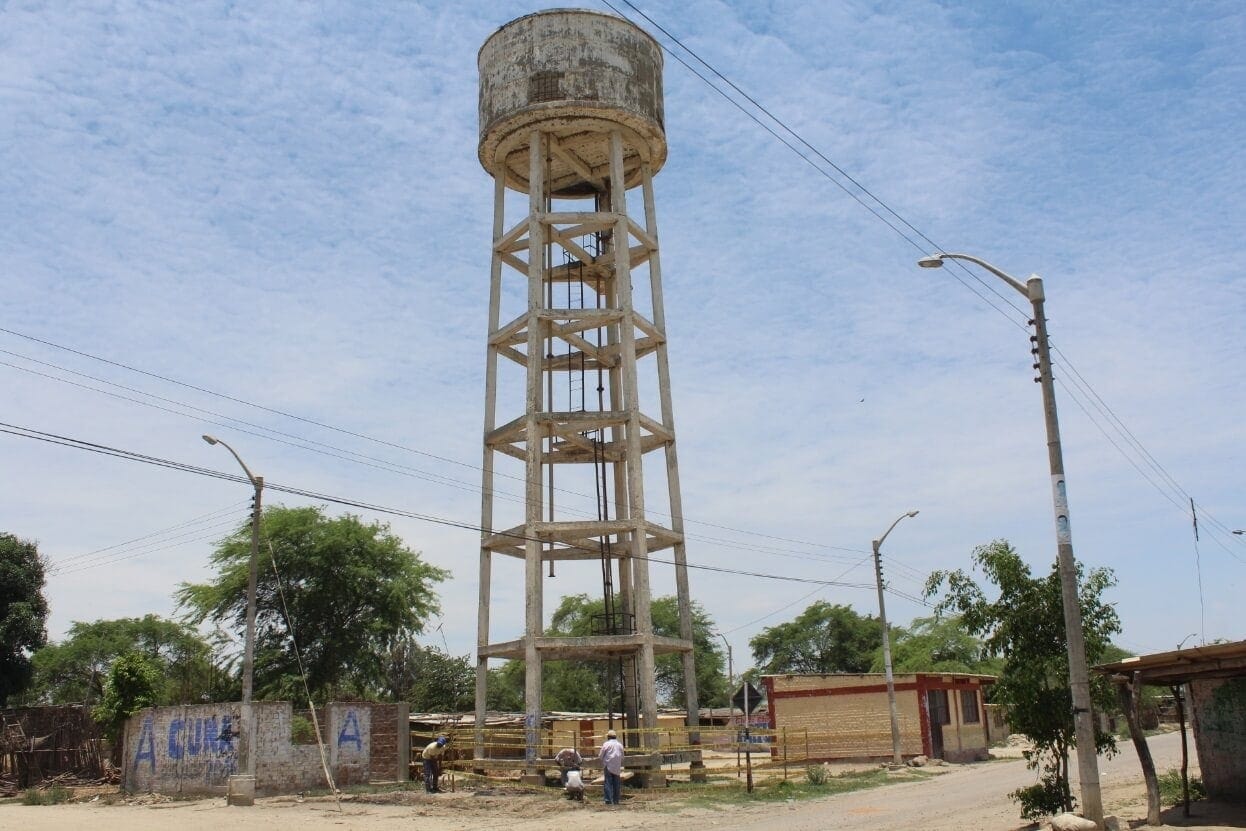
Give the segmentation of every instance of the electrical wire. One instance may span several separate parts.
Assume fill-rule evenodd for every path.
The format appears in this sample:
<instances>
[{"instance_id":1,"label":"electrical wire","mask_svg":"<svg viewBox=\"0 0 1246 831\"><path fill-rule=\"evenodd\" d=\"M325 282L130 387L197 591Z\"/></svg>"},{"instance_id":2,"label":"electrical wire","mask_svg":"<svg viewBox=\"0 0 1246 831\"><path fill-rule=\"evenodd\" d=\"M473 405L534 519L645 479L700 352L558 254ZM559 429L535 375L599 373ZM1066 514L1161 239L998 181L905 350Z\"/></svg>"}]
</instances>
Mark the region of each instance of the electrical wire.
<instances>
[{"instance_id":1,"label":"electrical wire","mask_svg":"<svg viewBox=\"0 0 1246 831\"><path fill-rule=\"evenodd\" d=\"M49 576L66 576L101 567L110 567L126 561L190 544L220 539L224 528L232 528L238 525L232 521L227 523L223 523L214 530L194 535L189 535L185 538L163 545L125 552L120 552L105 559L94 561L78 563L68 568L57 568L49 571Z\"/></svg>"},{"instance_id":2,"label":"electrical wire","mask_svg":"<svg viewBox=\"0 0 1246 831\"><path fill-rule=\"evenodd\" d=\"M167 407L3 361L0 364L29 374L172 414L178 415L319 454L475 493L481 489L462 481L359 453L267 427L151 393L7 350L2 353L219 419L224 422L196 416ZM127 364L0 326L1 332L168 383L367 441L480 471L480 466L453 460L403 445L337 427L158 374ZM714 528L748 536L805 546L826 551L842 551L852 555L861 553L861 549L830 545L760 532L685 517L684 523ZM783 549L761 547L685 531L686 539L743 550L780 554ZM526 504L526 497L494 488L491 492L503 499ZM844 560L849 558L813 552L796 552L789 549L785 553ZM558 488L559 492L597 502L594 495ZM498 472L498 476L524 482L526 478ZM593 513L566 508L568 512L590 517ZM670 514L650 509L649 514L670 518Z\"/></svg>"},{"instance_id":3,"label":"electrical wire","mask_svg":"<svg viewBox=\"0 0 1246 831\"><path fill-rule=\"evenodd\" d=\"M0 422L0 432L159 467L241 483L250 483L245 477L127 450L6 423ZM391 515L444 526L484 533L485 529L474 523L380 505L291 486L265 481L265 489L382 514ZM674 561L632 554L629 558L660 565L682 565L688 568L717 573L823 586L837 586L847 588L870 588L872 583L848 583L832 580L821 580L685 562L681 564ZM512 531L491 531L492 534L526 542L548 542L541 539Z\"/></svg>"},{"instance_id":4,"label":"electrical wire","mask_svg":"<svg viewBox=\"0 0 1246 831\"><path fill-rule=\"evenodd\" d=\"M671 33L630 2L622 0L630 7L692 57L754 106L781 130L812 151L814 155L823 161L889 214L893 216L928 244L930 248L924 247L890 221L859 195L829 173L742 104L694 68L678 54L664 44L660 44L665 52L773 137L921 253L945 250L906 220L886 203L851 176L792 128L768 110ZM956 260L952 265L1022 317L1014 317L968 283L954 271L949 271L954 278L986 304L1018 327L1024 329L1020 321L1026 319L1027 313L995 286ZM608 0L602 0L603 4L624 19L638 25Z\"/></svg>"},{"instance_id":5,"label":"electrical wire","mask_svg":"<svg viewBox=\"0 0 1246 831\"><path fill-rule=\"evenodd\" d=\"M195 525L199 525L210 520L219 519L222 515L235 512L240 506L238 502L224 508L195 517L178 524L109 546L78 554L70 555L56 559L49 558L52 569L56 570L76 561L91 559L98 555L120 548L125 548L155 537L163 537L168 534ZM167 542L167 540L154 540L151 544L158 542ZM197 529L194 533L198 533L203 529Z\"/></svg>"},{"instance_id":6,"label":"electrical wire","mask_svg":"<svg viewBox=\"0 0 1246 831\"><path fill-rule=\"evenodd\" d=\"M946 250L924 233L789 125L630 0L620 0L754 108L754 112L695 68L664 43L659 42L663 51L809 165L912 246L927 253L911 236L875 209L876 205L936 251ZM1146 480L1188 516L1180 499L1174 498L1144 470L1090 413L1088 407L1078 399L1078 393L1085 396L1089 406L1103 414L1111 428L1124 438L1126 444L1175 492L1186 499L1190 496L1144 446L1077 369L1065 353L1053 345L1052 350L1060 357L1059 365L1068 371L1080 388L1076 394L1068 385L1062 385L1079 407L1112 445ZM1028 319L1030 313L958 260L951 260L952 265L970 277L1022 319ZM954 272L949 272L968 290L1019 328L1026 329L1013 315L998 306ZM855 192L816 163L778 131L792 138L859 191ZM609 0L602 0L603 4L620 17L640 26ZM1228 526L1203 512L1205 516L1223 535L1232 532ZM1236 559L1242 559L1216 538L1217 543ZM757 113L761 113L771 123L766 123ZM868 205L862 194L873 203Z\"/></svg>"}]
</instances>

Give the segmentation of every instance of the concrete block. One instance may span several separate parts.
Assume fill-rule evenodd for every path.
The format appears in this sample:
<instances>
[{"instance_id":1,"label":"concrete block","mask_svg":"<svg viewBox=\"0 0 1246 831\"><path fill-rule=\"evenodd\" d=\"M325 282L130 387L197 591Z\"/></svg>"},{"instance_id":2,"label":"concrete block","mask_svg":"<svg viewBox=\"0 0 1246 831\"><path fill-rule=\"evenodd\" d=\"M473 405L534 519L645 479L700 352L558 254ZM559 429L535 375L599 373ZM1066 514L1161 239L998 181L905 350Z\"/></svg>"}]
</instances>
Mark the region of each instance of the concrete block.
<instances>
[{"instance_id":1,"label":"concrete block","mask_svg":"<svg viewBox=\"0 0 1246 831\"><path fill-rule=\"evenodd\" d=\"M233 806L253 806L255 801L256 781L255 777L246 775L231 775L228 780L227 804Z\"/></svg>"}]
</instances>

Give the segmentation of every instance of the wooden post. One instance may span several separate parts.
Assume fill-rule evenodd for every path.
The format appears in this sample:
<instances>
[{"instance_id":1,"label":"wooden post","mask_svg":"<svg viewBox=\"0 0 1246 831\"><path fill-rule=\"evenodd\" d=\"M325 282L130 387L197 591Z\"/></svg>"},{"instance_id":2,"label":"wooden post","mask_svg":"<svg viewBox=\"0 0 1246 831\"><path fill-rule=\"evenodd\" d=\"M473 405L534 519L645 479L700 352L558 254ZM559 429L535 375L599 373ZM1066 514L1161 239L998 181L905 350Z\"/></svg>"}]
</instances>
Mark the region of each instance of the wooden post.
<instances>
[{"instance_id":1,"label":"wooden post","mask_svg":"<svg viewBox=\"0 0 1246 831\"><path fill-rule=\"evenodd\" d=\"M1190 802L1188 772L1188 746L1185 720L1184 701L1182 693L1182 685L1171 686L1177 708L1181 736L1182 754L1181 770L1183 797L1183 817L1190 817Z\"/></svg>"},{"instance_id":2,"label":"wooden post","mask_svg":"<svg viewBox=\"0 0 1246 831\"><path fill-rule=\"evenodd\" d=\"M1128 723L1132 740L1138 755L1146 786L1148 807L1147 825L1162 825L1160 814L1160 799L1155 766L1147 743L1141 727L1137 709L1141 682L1140 673L1134 673L1132 680L1124 676L1115 678L1120 702Z\"/></svg>"}]
</instances>

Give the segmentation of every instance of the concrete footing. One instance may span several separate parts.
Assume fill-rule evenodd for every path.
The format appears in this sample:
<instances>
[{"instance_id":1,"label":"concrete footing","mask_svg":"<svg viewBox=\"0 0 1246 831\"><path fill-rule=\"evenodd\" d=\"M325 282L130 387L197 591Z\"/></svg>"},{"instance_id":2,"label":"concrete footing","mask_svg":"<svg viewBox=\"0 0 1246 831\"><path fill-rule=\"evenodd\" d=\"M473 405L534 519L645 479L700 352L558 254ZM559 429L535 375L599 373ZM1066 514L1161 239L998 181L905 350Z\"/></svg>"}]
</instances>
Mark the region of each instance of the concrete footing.
<instances>
[{"instance_id":1,"label":"concrete footing","mask_svg":"<svg viewBox=\"0 0 1246 831\"><path fill-rule=\"evenodd\" d=\"M233 806L254 806L256 787L256 777L246 775L234 775L229 777L228 781L227 804Z\"/></svg>"}]
</instances>

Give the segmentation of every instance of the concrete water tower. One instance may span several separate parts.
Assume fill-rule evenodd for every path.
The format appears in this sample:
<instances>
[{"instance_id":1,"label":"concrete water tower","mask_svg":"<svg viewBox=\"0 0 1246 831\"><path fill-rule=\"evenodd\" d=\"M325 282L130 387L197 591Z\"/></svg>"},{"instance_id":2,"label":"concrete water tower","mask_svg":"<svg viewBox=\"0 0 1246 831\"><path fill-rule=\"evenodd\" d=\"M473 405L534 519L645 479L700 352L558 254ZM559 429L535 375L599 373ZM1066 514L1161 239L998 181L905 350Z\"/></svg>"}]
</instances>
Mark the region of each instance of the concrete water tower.
<instances>
[{"instance_id":1,"label":"concrete water tower","mask_svg":"<svg viewBox=\"0 0 1246 831\"><path fill-rule=\"evenodd\" d=\"M680 653L690 727L697 723L697 696L692 647L692 628L652 179L666 160L660 46L627 20L597 12L562 9L522 16L497 30L479 50L480 162L495 181L485 407L476 702L476 758L483 758L489 659L517 659L525 661L525 750L530 769L540 754L542 663L554 660L596 661L605 667L609 709L620 709L631 745L657 747L656 722L655 655ZM604 611L584 637L545 636L545 593L563 592L577 577L600 583ZM650 619L651 572L673 575L679 608L678 637L655 636ZM493 587L512 593L520 571L514 561L522 561L524 620L490 621ZM491 625L521 636L500 642L490 638Z\"/></svg>"}]
</instances>

